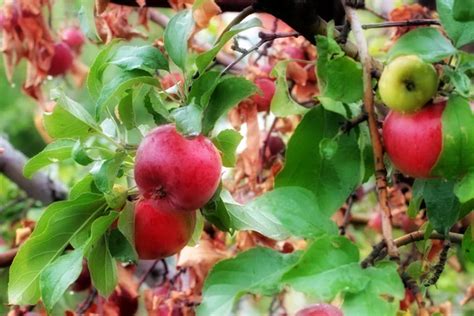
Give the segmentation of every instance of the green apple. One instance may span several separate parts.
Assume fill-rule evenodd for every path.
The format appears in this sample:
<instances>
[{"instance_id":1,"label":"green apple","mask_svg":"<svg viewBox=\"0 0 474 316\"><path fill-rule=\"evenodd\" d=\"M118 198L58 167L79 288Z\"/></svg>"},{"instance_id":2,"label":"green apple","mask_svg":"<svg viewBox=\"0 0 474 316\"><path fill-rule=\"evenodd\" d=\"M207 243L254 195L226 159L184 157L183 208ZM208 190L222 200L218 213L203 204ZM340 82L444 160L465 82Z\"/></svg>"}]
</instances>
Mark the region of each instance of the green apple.
<instances>
[{"instance_id":1,"label":"green apple","mask_svg":"<svg viewBox=\"0 0 474 316\"><path fill-rule=\"evenodd\" d=\"M414 112L420 109L432 99L437 92L438 84L438 75L433 65L425 62L417 56L413 55L408 55L396 58L386 66L379 81L379 91L382 101L393 110L405 113Z\"/></svg>"}]
</instances>

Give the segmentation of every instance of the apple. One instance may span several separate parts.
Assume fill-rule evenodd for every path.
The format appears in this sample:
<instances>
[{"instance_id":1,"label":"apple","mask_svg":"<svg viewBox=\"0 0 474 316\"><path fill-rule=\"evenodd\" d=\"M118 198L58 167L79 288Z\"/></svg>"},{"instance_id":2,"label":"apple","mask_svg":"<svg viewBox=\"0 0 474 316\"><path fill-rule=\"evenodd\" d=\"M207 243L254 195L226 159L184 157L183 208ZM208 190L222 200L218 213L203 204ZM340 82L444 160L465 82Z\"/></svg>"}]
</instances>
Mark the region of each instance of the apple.
<instances>
[{"instance_id":1,"label":"apple","mask_svg":"<svg viewBox=\"0 0 474 316\"><path fill-rule=\"evenodd\" d=\"M189 139L178 133L174 125L164 125L155 129L144 138L137 151L135 163L135 179L138 187L143 196L167 201L174 209L183 210L195 210L205 205L214 194L219 184L222 165L220 155L211 141L202 135Z\"/></svg>"},{"instance_id":2,"label":"apple","mask_svg":"<svg viewBox=\"0 0 474 316\"><path fill-rule=\"evenodd\" d=\"M83 34L79 28L75 27L68 27L70 28L66 28L62 33L61 36L63 43L67 44L70 48L76 51L79 51L82 47L85 42L85 38Z\"/></svg>"},{"instance_id":3,"label":"apple","mask_svg":"<svg viewBox=\"0 0 474 316\"><path fill-rule=\"evenodd\" d=\"M160 80L161 86L163 90L167 90L172 87L178 84L181 87L185 86L184 85L184 79L182 74L178 72L170 72L172 73L168 73L161 78Z\"/></svg>"},{"instance_id":4,"label":"apple","mask_svg":"<svg viewBox=\"0 0 474 316\"><path fill-rule=\"evenodd\" d=\"M296 313L296 316L343 316L343 314L341 310L334 306L329 304L315 304L301 310Z\"/></svg>"},{"instance_id":5,"label":"apple","mask_svg":"<svg viewBox=\"0 0 474 316\"><path fill-rule=\"evenodd\" d=\"M412 114L402 114L392 110L385 119L383 127L383 138L385 149L394 166L404 174L416 178L430 178L432 170L439 158L442 148L442 115L447 103L443 102L428 105L419 111Z\"/></svg>"},{"instance_id":6,"label":"apple","mask_svg":"<svg viewBox=\"0 0 474 316\"><path fill-rule=\"evenodd\" d=\"M275 83L271 79L265 78L257 78L255 81L256 86L261 90L250 98L257 104L257 110L260 112L265 112L269 111L272 99L275 93Z\"/></svg>"},{"instance_id":7,"label":"apple","mask_svg":"<svg viewBox=\"0 0 474 316\"><path fill-rule=\"evenodd\" d=\"M48 74L52 76L57 76L65 74L69 70L73 63L74 56L70 48L67 44L61 42L54 45L54 52Z\"/></svg>"},{"instance_id":8,"label":"apple","mask_svg":"<svg viewBox=\"0 0 474 316\"><path fill-rule=\"evenodd\" d=\"M177 210L170 206L167 201L146 198L142 198L135 204L135 246L139 259L152 260L161 259L175 254L185 247L192 236L196 220L195 211L191 212L181 210Z\"/></svg>"},{"instance_id":9,"label":"apple","mask_svg":"<svg viewBox=\"0 0 474 316\"><path fill-rule=\"evenodd\" d=\"M380 212L374 212L370 217L368 222L366 226L378 233L382 234L382 216Z\"/></svg>"},{"instance_id":10,"label":"apple","mask_svg":"<svg viewBox=\"0 0 474 316\"><path fill-rule=\"evenodd\" d=\"M438 75L433 65L426 63L418 57L413 55L399 57L395 59L386 66L382 73L379 83L379 90L382 101L390 108L397 111L409 113L414 112L420 109L430 100L435 96L438 86Z\"/></svg>"}]
</instances>

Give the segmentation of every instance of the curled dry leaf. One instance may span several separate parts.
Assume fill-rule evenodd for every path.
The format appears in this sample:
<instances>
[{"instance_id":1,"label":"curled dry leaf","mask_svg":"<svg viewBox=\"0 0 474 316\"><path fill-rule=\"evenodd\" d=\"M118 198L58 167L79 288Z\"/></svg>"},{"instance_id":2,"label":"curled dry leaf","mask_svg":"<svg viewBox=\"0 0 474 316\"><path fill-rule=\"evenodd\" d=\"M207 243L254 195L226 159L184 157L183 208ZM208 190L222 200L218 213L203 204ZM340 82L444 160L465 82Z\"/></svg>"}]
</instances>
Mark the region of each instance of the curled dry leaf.
<instances>
[{"instance_id":1,"label":"curled dry leaf","mask_svg":"<svg viewBox=\"0 0 474 316\"><path fill-rule=\"evenodd\" d=\"M418 19L429 19L433 17L429 9L418 4L414 4L412 5L405 5L397 8L392 11L389 15L389 21L404 21ZM404 34L420 26L410 26L408 27L400 27L394 28L394 32L392 35L392 41L395 41Z\"/></svg>"},{"instance_id":2,"label":"curled dry leaf","mask_svg":"<svg viewBox=\"0 0 474 316\"><path fill-rule=\"evenodd\" d=\"M193 16L195 21L198 28L206 28L209 24L210 20L215 16L221 13L221 10L214 0L204 0L200 7L195 10L194 9Z\"/></svg>"},{"instance_id":3,"label":"curled dry leaf","mask_svg":"<svg viewBox=\"0 0 474 316\"><path fill-rule=\"evenodd\" d=\"M110 4L105 11L96 17L96 22L97 30L102 41L108 43L114 38L120 38L124 39L129 40L136 37L146 38L146 35L136 29L129 23L128 19L134 9L130 7L122 6L118 5Z\"/></svg>"},{"instance_id":4,"label":"curled dry leaf","mask_svg":"<svg viewBox=\"0 0 474 316\"><path fill-rule=\"evenodd\" d=\"M199 244L193 247L185 247L180 253L177 266L181 268L187 268L189 272L193 277L193 289L195 293L200 293L205 279L210 269L218 262L226 258L230 255L227 251L215 247L211 239L205 235L200 241Z\"/></svg>"}]
</instances>

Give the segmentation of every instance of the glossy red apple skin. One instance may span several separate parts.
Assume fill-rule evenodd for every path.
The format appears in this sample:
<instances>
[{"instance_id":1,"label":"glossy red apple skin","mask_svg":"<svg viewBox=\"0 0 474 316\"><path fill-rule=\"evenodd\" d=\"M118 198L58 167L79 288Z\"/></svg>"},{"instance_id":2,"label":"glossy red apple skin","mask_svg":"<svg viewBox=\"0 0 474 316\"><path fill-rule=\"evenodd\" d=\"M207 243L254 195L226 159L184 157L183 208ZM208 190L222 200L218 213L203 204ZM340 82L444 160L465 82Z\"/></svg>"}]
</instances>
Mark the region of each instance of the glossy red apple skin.
<instances>
[{"instance_id":1,"label":"glossy red apple skin","mask_svg":"<svg viewBox=\"0 0 474 316\"><path fill-rule=\"evenodd\" d=\"M412 114L401 114L392 110L384 121L383 132L384 145L387 153L395 167L403 173L415 178L430 178L432 170L439 158L442 148L442 115L446 106L446 102L439 102L441 103L431 104Z\"/></svg>"},{"instance_id":2,"label":"glossy red apple skin","mask_svg":"<svg viewBox=\"0 0 474 316\"><path fill-rule=\"evenodd\" d=\"M265 78L259 78L255 80L256 86L261 90L251 97L257 106L257 110L260 112L265 112L269 111L272 99L275 93L275 83L271 79Z\"/></svg>"},{"instance_id":3,"label":"glossy red apple skin","mask_svg":"<svg viewBox=\"0 0 474 316\"><path fill-rule=\"evenodd\" d=\"M343 314L341 310L334 306L329 304L316 304L305 308L301 310L296 313L296 316L343 316Z\"/></svg>"},{"instance_id":4,"label":"glossy red apple skin","mask_svg":"<svg viewBox=\"0 0 474 316\"><path fill-rule=\"evenodd\" d=\"M173 209L166 201L142 198L135 204L135 247L140 259L149 260L154 260L168 257L175 254L185 247L192 235L195 224L195 211L191 212Z\"/></svg>"},{"instance_id":5,"label":"glossy red apple skin","mask_svg":"<svg viewBox=\"0 0 474 316\"><path fill-rule=\"evenodd\" d=\"M82 32L76 27L69 27L64 30L61 35L63 43L67 44L69 47L75 50L80 50L82 46L83 46L85 42L85 38Z\"/></svg>"},{"instance_id":6,"label":"glossy red apple skin","mask_svg":"<svg viewBox=\"0 0 474 316\"><path fill-rule=\"evenodd\" d=\"M69 70L73 63L74 56L70 48L67 44L61 42L54 45L54 52L50 67L48 73L49 75L53 76L57 76L65 74Z\"/></svg>"},{"instance_id":7,"label":"glossy red apple skin","mask_svg":"<svg viewBox=\"0 0 474 316\"><path fill-rule=\"evenodd\" d=\"M192 139L188 139L178 133L173 125L164 125L155 129L144 138L138 149L135 164L135 179L138 187L143 196L156 198L167 201L173 208L181 210L195 210L205 205L214 194L219 184L222 165L220 155L210 140L201 135Z\"/></svg>"}]
</instances>

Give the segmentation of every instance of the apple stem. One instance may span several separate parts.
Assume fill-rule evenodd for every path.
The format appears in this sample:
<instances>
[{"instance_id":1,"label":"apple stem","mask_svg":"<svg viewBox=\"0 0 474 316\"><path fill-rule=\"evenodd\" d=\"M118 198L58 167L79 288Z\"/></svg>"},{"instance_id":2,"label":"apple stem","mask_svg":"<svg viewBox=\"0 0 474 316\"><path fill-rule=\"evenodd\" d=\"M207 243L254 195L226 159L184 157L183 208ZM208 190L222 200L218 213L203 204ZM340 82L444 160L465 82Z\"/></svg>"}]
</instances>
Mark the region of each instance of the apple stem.
<instances>
[{"instance_id":1,"label":"apple stem","mask_svg":"<svg viewBox=\"0 0 474 316\"><path fill-rule=\"evenodd\" d=\"M387 173L383 159L384 151L377 124L377 119L374 106L374 94L372 86L372 70L371 59L368 52L367 42L359 19L357 15L356 10L345 4L346 16L351 25L360 57L361 62L363 66L363 74L364 96L363 100L365 110L368 116L368 122L373 151L375 165L376 185L382 220L382 230L385 243L386 243L388 252L391 258L399 261L399 252L393 240L391 220L391 210L388 202L387 181L386 177Z\"/></svg>"}]
</instances>

